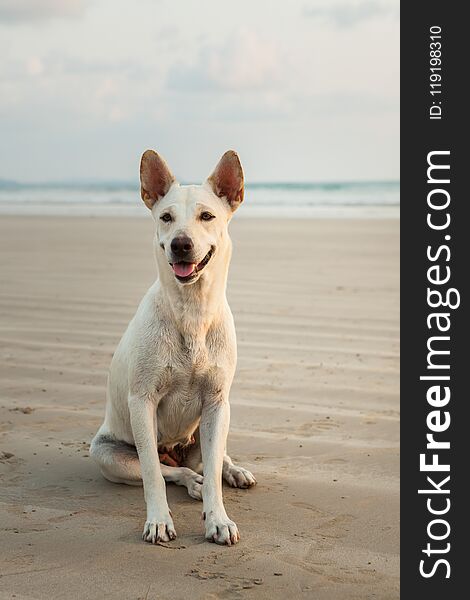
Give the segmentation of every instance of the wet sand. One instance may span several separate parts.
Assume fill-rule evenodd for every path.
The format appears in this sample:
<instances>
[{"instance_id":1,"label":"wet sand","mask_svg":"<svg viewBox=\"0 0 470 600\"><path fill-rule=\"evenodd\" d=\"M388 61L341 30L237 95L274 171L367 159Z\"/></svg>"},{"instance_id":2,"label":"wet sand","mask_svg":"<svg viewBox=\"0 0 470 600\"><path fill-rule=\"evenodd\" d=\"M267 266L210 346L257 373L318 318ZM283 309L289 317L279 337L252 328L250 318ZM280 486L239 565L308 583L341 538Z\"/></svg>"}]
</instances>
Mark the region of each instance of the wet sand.
<instances>
[{"instance_id":1,"label":"wet sand","mask_svg":"<svg viewBox=\"0 0 470 600\"><path fill-rule=\"evenodd\" d=\"M103 417L106 373L113 352L139 301L155 277L151 219L128 218L2 217L0 223L0 482L0 598L49 599L123 599L310 598L330 600L398 599L399 437L398 359L399 341L398 220L285 220L237 219L231 227L234 249L228 292L238 331L239 363L231 395L232 413L229 453L254 473L259 483L253 490L224 489L227 512L238 523L242 542L229 549L204 542L200 503L190 498L183 487L166 486L179 538L166 546L150 546L139 539L146 514L142 489L111 484L103 479L88 455L88 445Z\"/></svg>"}]
</instances>

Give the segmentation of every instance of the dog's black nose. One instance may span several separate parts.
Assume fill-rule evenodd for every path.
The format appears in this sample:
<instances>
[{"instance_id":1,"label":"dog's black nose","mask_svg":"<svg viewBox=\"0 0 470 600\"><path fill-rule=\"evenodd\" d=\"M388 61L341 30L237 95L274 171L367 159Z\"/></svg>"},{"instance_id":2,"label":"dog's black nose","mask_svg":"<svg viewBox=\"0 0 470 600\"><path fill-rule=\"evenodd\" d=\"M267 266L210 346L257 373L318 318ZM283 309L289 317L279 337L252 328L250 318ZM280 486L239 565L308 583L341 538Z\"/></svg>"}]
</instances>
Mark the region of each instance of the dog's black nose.
<instances>
[{"instance_id":1,"label":"dog's black nose","mask_svg":"<svg viewBox=\"0 0 470 600\"><path fill-rule=\"evenodd\" d=\"M182 260L188 257L188 255L192 252L193 248L193 244L192 240L188 237L184 235L181 235L174 238L171 242L171 249L174 256Z\"/></svg>"}]
</instances>

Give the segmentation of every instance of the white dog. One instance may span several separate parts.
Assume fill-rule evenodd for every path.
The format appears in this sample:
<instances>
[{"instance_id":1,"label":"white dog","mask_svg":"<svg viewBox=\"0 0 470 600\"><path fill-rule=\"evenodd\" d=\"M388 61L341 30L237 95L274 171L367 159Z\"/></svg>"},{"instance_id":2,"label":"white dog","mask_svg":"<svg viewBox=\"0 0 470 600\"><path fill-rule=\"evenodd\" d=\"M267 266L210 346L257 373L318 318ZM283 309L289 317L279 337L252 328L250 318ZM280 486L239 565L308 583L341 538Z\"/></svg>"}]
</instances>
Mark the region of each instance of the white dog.
<instances>
[{"instance_id":1,"label":"white dog","mask_svg":"<svg viewBox=\"0 0 470 600\"><path fill-rule=\"evenodd\" d=\"M236 365L236 339L233 319L226 297L226 285L232 245L228 233L228 223L243 199L244 187L243 171L237 154L231 150L225 153L212 174L202 186L179 186L162 157L148 149L142 156L140 170L142 199L151 211L156 225L154 243L159 277L143 298L114 355L109 372L105 420L91 444L91 454L108 480L131 485L143 484L147 510L143 539L152 543L174 539L176 535L166 496L165 481L186 486L192 498L202 499L206 538L219 544L234 545L239 539L238 527L226 514L222 494L222 478L233 487L249 488L256 483L252 473L234 464L225 452L230 416L229 393Z\"/></svg>"}]
</instances>

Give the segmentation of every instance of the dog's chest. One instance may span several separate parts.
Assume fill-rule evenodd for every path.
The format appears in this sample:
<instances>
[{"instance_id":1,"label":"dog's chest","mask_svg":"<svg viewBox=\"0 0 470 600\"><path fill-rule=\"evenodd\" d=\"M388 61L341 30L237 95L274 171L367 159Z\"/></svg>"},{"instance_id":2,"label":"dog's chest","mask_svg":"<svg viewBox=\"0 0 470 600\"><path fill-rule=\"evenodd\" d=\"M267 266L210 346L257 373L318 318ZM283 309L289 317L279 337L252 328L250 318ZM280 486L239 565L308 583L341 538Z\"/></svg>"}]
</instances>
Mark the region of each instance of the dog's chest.
<instances>
[{"instance_id":1,"label":"dog's chest","mask_svg":"<svg viewBox=\"0 0 470 600\"><path fill-rule=\"evenodd\" d=\"M170 445L176 443L184 443L191 435L198 426L201 415L203 404L222 394L226 387L230 375L226 367L220 364L210 347L205 344L187 344L181 349L176 360L167 366L167 380L166 385L167 391L158 404L157 415L158 439L161 445Z\"/></svg>"}]
</instances>

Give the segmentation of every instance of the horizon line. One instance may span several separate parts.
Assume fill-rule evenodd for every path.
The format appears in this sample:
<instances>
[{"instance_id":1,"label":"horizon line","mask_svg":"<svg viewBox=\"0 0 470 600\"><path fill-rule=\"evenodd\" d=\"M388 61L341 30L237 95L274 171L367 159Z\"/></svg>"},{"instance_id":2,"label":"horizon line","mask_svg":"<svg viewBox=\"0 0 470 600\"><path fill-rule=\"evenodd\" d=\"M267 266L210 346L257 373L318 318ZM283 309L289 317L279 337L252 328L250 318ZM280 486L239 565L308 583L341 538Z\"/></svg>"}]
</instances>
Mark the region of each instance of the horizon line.
<instances>
[{"instance_id":1,"label":"horizon line","mask_svg":"<svg viewBox=\"0 0 470 600\"><path fill-rule=\"evenodd\" d=\"M118 185L131 187L140 185L138 180L122 179L76 179L72 178L60 180L28 181L19 181L15 179L8 179L0 177L0 186L10 187L34 187L63 186L98 185L102 186L109 185L118 186ZM258 186L271 186L275 185L280 186L317 185L334 185L369 184L400 184L400 178L392 179L388 178L386 179L355 179L321 180L267 180L251 181L245 182L245 187ZM201 185L203 182L180 181L180 185Z\"/></svg>"}]
</instances>

